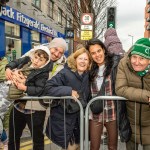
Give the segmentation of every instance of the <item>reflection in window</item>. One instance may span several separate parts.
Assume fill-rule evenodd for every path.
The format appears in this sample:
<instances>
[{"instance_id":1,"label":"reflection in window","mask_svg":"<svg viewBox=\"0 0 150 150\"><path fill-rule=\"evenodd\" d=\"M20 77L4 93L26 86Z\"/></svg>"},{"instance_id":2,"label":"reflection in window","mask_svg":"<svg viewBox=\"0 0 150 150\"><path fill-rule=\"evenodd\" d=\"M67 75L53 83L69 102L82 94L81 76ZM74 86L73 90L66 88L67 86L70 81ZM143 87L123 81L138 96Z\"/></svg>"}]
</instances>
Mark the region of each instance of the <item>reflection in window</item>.
<instances>
[{"instance_id":1,"label":"reflection in window","mask_svg":"<svg viewBox=\"0 0 150 150\"><path fill-rule=\"evenodd\" d=\"M36 7L40 8L41 4L41 0L32 0L32 2Z\"/></svg>"},{"instance_id":2,"label":"reflection in window","mask_svg":"<svg viewBox=\"0 0 150 150\"><path fill-rule=\"evenodd\" d=\"M20 36L20 26L18 26L18 25L7 22L5 22L5 33L12 36Z\"/></svg>"}]
</instances>

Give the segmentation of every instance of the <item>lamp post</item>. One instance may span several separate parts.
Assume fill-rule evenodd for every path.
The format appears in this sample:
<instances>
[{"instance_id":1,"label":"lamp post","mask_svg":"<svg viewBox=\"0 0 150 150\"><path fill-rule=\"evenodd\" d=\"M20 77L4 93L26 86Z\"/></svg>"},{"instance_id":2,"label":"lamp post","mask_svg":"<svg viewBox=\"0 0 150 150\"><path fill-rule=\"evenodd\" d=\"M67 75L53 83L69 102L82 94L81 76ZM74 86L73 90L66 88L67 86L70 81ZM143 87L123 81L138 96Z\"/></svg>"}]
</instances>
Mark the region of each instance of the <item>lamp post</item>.
<instances>
[{"instance_id":1,"label":"lamp post","mask_svg":"<svg viewBox=\"0 0 150 150\"><path fill-rule=\"evenodd\" d=\"M132 47L133 45L133 40L134 36L129 34L128 37L129 35L132 39Z\"/></svg>"}]
</instances>

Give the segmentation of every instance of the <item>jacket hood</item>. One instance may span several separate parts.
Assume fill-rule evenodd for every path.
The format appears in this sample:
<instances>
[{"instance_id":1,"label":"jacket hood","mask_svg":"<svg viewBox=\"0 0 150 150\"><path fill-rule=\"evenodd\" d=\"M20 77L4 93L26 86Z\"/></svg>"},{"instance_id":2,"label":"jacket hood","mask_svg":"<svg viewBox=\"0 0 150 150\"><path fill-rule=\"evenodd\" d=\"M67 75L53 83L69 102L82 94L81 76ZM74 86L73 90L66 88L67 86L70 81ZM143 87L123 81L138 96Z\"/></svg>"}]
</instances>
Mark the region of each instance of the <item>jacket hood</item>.
<instances>
[{"instance_id":1,"label":"jacket hood","mask_svg":"<svg viewBox=\"0 0 150 150\"><path fill-rule=\"evenodd\" d=\"M50 49L49 51L48 47L41 45L37 45L39 46L34 46L34 47L30 53L29 58L30 56L31 60L34 54L37 50L42 50L48 54L49 58L50 59L46 62L47 63L40 67L41 68L42 68L47 65L50 61L51 54L50 53Z\"/></svg>"},{"instance_id":2,"label":"jacket hood","mask_svg":"<svg viewBox=\"0 0 150 150\"><path fill-rule=\"evenodd\" d=\"M116 30L113 28L108 28L105 33L104 35L105 39L109 36L118 36Z\"/></svg>"}]
</instances>

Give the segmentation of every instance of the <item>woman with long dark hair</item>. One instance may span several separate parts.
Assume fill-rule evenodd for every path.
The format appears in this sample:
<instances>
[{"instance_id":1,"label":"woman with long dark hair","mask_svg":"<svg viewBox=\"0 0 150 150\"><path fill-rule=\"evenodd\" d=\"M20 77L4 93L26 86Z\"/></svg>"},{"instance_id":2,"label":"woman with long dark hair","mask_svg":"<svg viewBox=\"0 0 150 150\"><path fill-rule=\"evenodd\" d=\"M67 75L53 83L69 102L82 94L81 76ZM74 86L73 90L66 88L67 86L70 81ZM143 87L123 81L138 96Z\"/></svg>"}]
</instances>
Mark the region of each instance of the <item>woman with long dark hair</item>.
<instances>
[{"instance_id":1,"label":"woman with long dark hair","mask_svg":"<svg viewBox=\"0 0 150 150\"><path fill-rule=\"evenodd\" d=\"M98 96L110 96L115 95L115 87L116 70L120 57L109 53L106 48L102 41L98 39L92 39L90 40L89 40L86 47L89 51L93 60L93 61L90 73L91 88L92 98ZM101 137L103 131L103 127L105 126L108 134L108 149L111 150L116 150L117 148L117 140L118 134L117 130L116 113L115 104L113 100L107 100L102 104L103 106L104 107L100 108L100 101L96 101L91 104L90 123L90 139L91 143L90 146L90 150L98 150L100 149Z\"/></svg>"}]
</instances>

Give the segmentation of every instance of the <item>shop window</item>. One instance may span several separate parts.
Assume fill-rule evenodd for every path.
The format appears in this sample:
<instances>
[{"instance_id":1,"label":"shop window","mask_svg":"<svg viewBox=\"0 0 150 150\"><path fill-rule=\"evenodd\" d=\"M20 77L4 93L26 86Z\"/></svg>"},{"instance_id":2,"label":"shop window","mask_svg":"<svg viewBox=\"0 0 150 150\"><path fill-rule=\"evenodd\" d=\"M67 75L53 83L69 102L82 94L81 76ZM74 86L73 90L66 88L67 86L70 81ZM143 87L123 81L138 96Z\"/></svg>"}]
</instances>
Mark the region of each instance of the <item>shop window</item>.
<instances>
[{"instance_id":1,"label":"shop window","mask_svg":"<svg viewBox=\"0 0 150 150\"><path fill-rule=\"evenodd\" d=\"M17 58L17 59L21 57L21 40L16 38L10 37L7 36L6 39L6 51L5 56L7 57L8 61L11 61Z\"/></svg>"},{"instance_id":2,"label":"shop window","mask_svg":"<svg viewBox=\"0 0 150 150\"><path fill-rule=\"evenodd\" d=\"M17 25L12 23L6 22L5 23L5 32L7 35L20 37L20 26Z\"/></svg>"},{"instance_id":3,"label":"shop window","mask_svg":"<svg viewBox=\"0 0 150 150\"><path fill-rule=\"evenodd\" d=\"M40 44L40 34L39 33L35 31L31 31L31 35L32 43L32 47L36 46Z\"/></svg>"},{"instance_id":4,"label":"shop window","mask_svg":"<svg viewBox=\"0 0 150 150\"><path fill-rule=\"evenodd\" d=\"M62 11L59 7L58 10L58 23L62 25Z\"/></svg>"},{"instance_id":5,"label":"shop window","mask_svg":"<svg viewBox=\"0 0 150 150\"><path fill-rule=\"evenodd\" d=\"M52 18L53 18L53 14L54 6L54 2L51 0L49 0L48 13L48 15Z\"/></svg>"},{"instance_id":6,"label":"shop window","mask_svg":"<svg viewBox=\"0 0 150 150\"><path fill-rule=\"evenodd\" d=\"M33 41L38 41L39 42L40 41L40 37L39 33L35 31L31 31L31 37Z\"/></svg>"},{"instance_id":7,"label":"shop window","mask_svg":"<svg viewBox=\"0 0 150 150\"><path fill-rule=\"evenodd\" d=\"M37 8L41 8L41 0L32 0L33 5L37 7Z\"/></svg>"}]
</instances>

